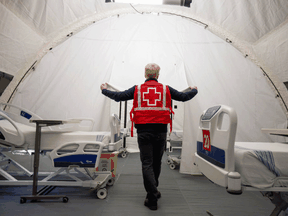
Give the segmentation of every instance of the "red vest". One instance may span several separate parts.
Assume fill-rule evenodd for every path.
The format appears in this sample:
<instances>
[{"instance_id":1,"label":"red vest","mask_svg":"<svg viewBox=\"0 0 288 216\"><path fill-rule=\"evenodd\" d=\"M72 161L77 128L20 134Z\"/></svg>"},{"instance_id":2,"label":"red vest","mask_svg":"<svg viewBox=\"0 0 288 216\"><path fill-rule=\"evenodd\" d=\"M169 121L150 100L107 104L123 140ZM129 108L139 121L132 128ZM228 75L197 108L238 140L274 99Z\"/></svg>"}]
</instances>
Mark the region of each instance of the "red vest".
<instances>
[{"instance_id":1,"label":"red vest","mask_svg":"<svg viewBox=\"0 0 288 216\"><path fill-rule=\"evenodd\" d=\"M150 80L141 85L135 86L134 96L133 107L130 113L130 117L132 124L131 131L131 135L133 138L133 122L136 124L158 123L166 124L170 123L170 133L172 129L172 121L171 114L175 114L172 110L171 103L171 97L170 92L168 86L163 85L154 80Z\"/></svg>"}]
</instances>

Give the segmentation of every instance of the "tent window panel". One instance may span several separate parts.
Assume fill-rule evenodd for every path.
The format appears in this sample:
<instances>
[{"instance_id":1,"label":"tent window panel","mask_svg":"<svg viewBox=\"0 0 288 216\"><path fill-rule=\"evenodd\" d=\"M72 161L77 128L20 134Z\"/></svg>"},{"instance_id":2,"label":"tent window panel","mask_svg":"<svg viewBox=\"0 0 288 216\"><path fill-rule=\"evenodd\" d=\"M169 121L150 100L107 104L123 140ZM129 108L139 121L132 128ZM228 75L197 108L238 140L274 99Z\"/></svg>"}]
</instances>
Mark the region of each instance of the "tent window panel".
<instances>
[{"instance_id":1,"label":"tent window panel","mask_svg":"<svg viewBox=\"0 0 288 216\"><path fill-rule=\"evenodd\" d=\"M13 76L8 74L4 72L1 72L0 70L0 96L2 95L6 88L12 80L13 78Z\"/></svg>"},{"instance_id":2,"label":"tent window panel","mask_svg":"<svg viewBox=\"0 0 288 216\"><path fill-rule=\"evenodd\" d=\"M288 81L287 81L285 82L284 83L285 87L286 85L287 91L288 89Z\"/></svg>"}]
</instances>

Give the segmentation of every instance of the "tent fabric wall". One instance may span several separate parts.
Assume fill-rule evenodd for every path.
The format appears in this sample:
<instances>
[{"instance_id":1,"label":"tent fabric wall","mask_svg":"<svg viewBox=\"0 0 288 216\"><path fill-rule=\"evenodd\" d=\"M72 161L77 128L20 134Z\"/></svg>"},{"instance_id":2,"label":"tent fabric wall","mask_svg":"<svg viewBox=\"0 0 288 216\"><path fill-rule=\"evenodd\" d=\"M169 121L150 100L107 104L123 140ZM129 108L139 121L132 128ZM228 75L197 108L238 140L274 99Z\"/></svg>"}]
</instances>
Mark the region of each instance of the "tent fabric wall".
<instances>
[{"instance_id":1,"label":"tent fabric wall","mask_svg":"<svg viewBox=\"0 0 288 216\"><path fill-rule=\"evenodd\" d=\"M109 128L109 114L110 106L109 100L102 95L100 89L102 82L109 80L110 74L112 69L112 65L109 61L109 56L114 54L108 51L114 51L109 48L109 43L104 44L99 37L105 37L105 35L101 35L95 32L87 36L85 40L80 39L85 32L83 32L70 38L47 53L31 74L21 83L13 100L13 104L26 108L36 113L43 118L54 119L79 118L92 118L96 121L94 130L102 131L101 130L107 131ZM103 26L99 23L101 31ZM94 38L95 34L98 38ZM103 50L98 52L95 50ZM85 31L89 31L89 28Z\"/></svg>"},{"instance_id":2,"label":"tent fabric wall","mask_svg":"<svg viewBox=\"0 0 288 216\"><path fill-rule=\"evenodd\" d=\"M287 104L288 98L288 92L283 83L287 81L287 63L282 57L287 55L288 45L286 35L288 31L288 2L284 0L274 1L264 1L259 0L255 1L231 1L227 0L207 1L196 0L191 6L192 13L196 19L207 24L210 31L222 38L232 42L232 45L242 52L244 56L250 59L257 65L262 68L267 75L271 86L274 90L284 111L288 114L288 108ZM203 13L204 9L207 13ZM245 16L243 13L245 10Z\"/></svg>"},{"instance_id":3,"label":"tent fabric wall","mask_svg":"<svg viewBox=\"0 0 288 216\"><path fill-rule=\"evenodd\" d=\"M243 141L272 140L258 130L262 127L287 128L287 116L288 92L283 83L287 81L288 19L288 2L284 0L273 1L249 0L238 1L224 0L193 0L190 8L166 5L160 6L118 4L96 0L21 1L0 0L0 41L1 45L0 58L0 71L13 75L13 80L0 98L1 102L8 102L23 106L46 118L93 117L96 121L95 130L108 130L108 115L111 103L99 93L99 85L103 82L110 82L121 85L125 88L143 81L143 68L147 62L155 61L160 64L163 72L169 71L169 77L162 73L160 81L169 84L179 90L195 85L199 86L199 95L192 101L185 104L184 139L181 172L188 173L198 172L193 166L193 151L199 115L209 106L221 103L235 107L242 121L238 129L237 139ZM120 78L125 73L128 78L133 73L134 80L127 78L123 85ZM144 44L145 37L149 32L149 27L155 32ZM179 80L173 82L170 75L178 75ZM247 133L247 121L253 133ZM150 19L150 26L145 25L145 21ZM96 26L100 28L96 31L91 30ZM241 83L238 89L232 88ZM161 33L161 38L156 34ZM134 21L140 21L139 25ZM182 89L181 83L185 83Z\"/></svg>"},{"instance_id":4,"label":"tent fabric wall","mask_svg":"<svg viewBox=\"0 0 288 216\"><path fill-rule=\"evenodd\" d=\"M246 1L242 1L218 0L214 1L204 0L196 0L192 2L191 9L192 13L208 21L212 22L216 25L221 26L231 32L240 39L248 42L253 44L266 35L282 25L287 19L288 12L287 1L283 0L271 1L267 1L263 2L262 0ZM234 20L232 22L228 20Z\"/></svg>"},{"instance_id":5,"label":"tent fabric wall","mask_svg":"<svg viewBox=\"0 0 288 216\"><path fill-rule=\"evenodd\" d=\"M68 34L79 31L86 27L93 22L118 14L133 13L149 13L153 12L160 13L169 13L194 19L207 24L209 30L224 39L227 37L232 39L233 45L265 70L269 76L276 89L275 94L280 94L279 101L287 113L288 93L283 83L287 81L279 78L278 74L287 74L287 70L285 58L277 58L276 64L273 58L265 56L266 47L255 49L254 45L262 38L268 37L273 32L274 37L268 39L271 48L276 47L273 51L277 57L287 54L287 39L285 40L283 32L287 32L287 20L288 2L284 0L274 1L265 1L257 0L252 3L248 0L244 1L238 1L216 0L211 3L210 1L194 0L190 8L166 5L160 6L133 5L133 9L129 4L123 4L107 3L98 0L72 1L63 0L59 1L38 1L28 0L24 2L20 1L16 1L0 0L0 6L1 14L11 14L4 18L0 24L0 38L2 50L0 57L0 70L16 76L7 89L1 100L7 102L23 76L36 60L40 60L49 50L65 40ZM6 24L11 23L17 29L28 29L29 33L17 39L17 33ZM276 38L282 35L283 40L280 43ZM40 35L42 41L35 42ZM18 48L17 52L10 47ZM279 66L274 69L274 65ZM266 58L261 59L262 56Z\"/></svg>"},{"instance_id":6,"label":"tent fabric wall","mask_svg":"<svg viewBox=\"0 0 288 216\"><path fill-rule=\"evenodd\" d=\"M123 89L127 89L137 84L143 83L144 79L144 70L145 66L148 62L155 61L161 66L161 76L159 80L175 88L182 90L188 87L183 63L181 57L178 34L172 29L179 25L179 20L167 19L166 16L157 17L155 25L155 16L145 17L141 15L125 15L120 17L113 17L98 22L75 35L66 41L47 53L26 79L19 86L12 103L28 109L46 118L61 118L92 117L97 120L95 129L105 130L109 129L107 123L108 121L107 116L103 111L102 106L96 107L92 104L97 101L97 104L108 104L101 93L99 87L102 82L107 82ZM182 129L183 121L183 115L178 116L174 120L174 129ZM158 34L151 34L148 38L144 33L150 30ZM134 22L127 24L127 20L134 20ZM170 32L162 30L170 27ZM164 28L156 30L158 25ZM131 108L131 104L129 103L128 112ZM100 122L106 123L105 128ZM107 119L103 119L105 115Z\"/></svg>"}]
</instances>

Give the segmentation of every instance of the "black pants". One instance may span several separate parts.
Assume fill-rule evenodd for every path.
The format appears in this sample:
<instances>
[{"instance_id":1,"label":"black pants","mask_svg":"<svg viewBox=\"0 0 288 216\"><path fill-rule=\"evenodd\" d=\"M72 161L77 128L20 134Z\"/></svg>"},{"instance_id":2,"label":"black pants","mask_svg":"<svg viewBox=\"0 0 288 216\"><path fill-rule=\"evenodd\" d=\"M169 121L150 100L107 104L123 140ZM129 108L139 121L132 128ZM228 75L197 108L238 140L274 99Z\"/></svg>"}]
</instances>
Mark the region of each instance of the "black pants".
<instances>
[{"instance_id":1,"label":"black pants","mask_svg":"<svg viewBox=\"0 0 288 216\"><path fill-rule=\"evenodd\" d=\"M139 132L138 135L138 143L140 151L140 157L142 164L142 171L145 189L147 193L147 198L150 200L157 200L157 192L158 192L157 188L159 184L159 178L161 170L161 163L163 154L166 148L166 143L167 133L147 132Z\"/></svg>"}]
</instances>

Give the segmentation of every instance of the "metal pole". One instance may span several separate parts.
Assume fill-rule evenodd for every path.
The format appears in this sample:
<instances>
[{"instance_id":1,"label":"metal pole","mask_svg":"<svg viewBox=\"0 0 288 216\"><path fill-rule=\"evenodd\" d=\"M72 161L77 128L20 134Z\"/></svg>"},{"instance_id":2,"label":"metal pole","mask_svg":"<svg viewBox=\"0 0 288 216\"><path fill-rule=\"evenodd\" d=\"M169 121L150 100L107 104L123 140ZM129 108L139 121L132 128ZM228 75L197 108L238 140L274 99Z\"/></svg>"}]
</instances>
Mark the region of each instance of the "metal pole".
<instances>
[{"instance_id":1,"label":"metal pole","mask_svg":"<svg viewBox=\"0 0 288 216\"><path fill-rule=\"evenodd\" d=\"M122 102L120 101L119 115L119 119L121 120L121 116L122 108Z\"/></svg>"},{"instance_id":2,"label":"metal pole","mask_svg":"<svg viewBox=\"0 0 288 216\"><path fill-rule=\"evenodd\" d=\"M125 101L125 105L124 118L124 128L126 128L127 114L127 101ZM123 148L126 148L126 137L124 137L123 140Z\"/></svg>"},{"instance_id":3,"label":"metal pole","mask_svg":"<svg viewBox=\"0 0 288 216\"><path fill-rule=\"evenodd\" d=\"M36 126L36 133L35 144L34 161L34 166L33 183L33 190L32 195L37 195L37 191L38 177L39 159L40 150L41 132L41 127L37 121Z\"/></svg>"},{"instance_id":4,"label":"metal pole","mask_svg":"<svg viewBox=\"0 0 288 216\"><path fill-rule=\"evenodd\" d=\"M171 105L173 111L173 100L171 98ZM173 119L173 114L171 112L171 116L170 114L172 121Z\"/></svg>"}]
</instances>

